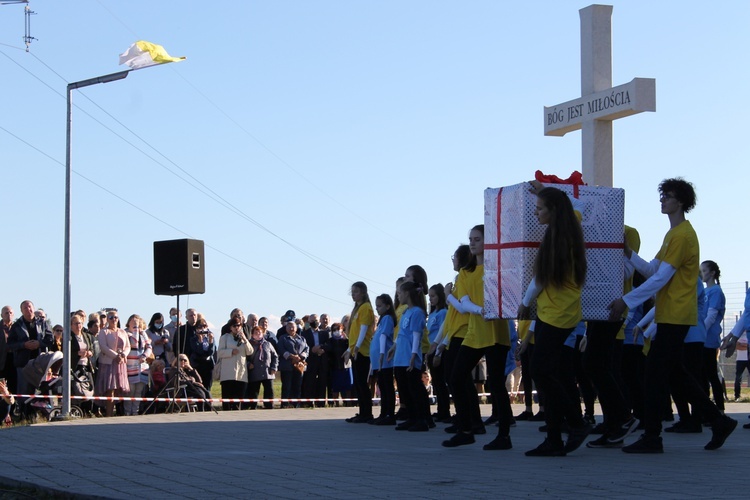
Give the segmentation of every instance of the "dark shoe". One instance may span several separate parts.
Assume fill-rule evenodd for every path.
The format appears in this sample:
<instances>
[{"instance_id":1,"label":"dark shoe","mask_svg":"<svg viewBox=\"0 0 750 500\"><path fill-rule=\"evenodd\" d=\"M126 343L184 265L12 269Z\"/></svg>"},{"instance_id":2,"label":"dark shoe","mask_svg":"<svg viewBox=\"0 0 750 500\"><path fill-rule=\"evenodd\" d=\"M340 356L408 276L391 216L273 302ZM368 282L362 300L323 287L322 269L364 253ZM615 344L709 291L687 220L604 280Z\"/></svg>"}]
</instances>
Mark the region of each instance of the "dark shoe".
<instances>
[{"instance_id":1,"label":"dark shoe","mask_svg":"<svg viewBox=\"0 0 750 500\"><path fill-rule=\"evenodd\" d=\"M663 453L662 437L658 436L653 437L643 434L637 441L630 445L623 447L622 451L626 453L639 454L652 454Z\"/></svg>"},{"instance_id":2,"label":"dark shoe","mask_svg":"<svg viewBox=\"0 0 750 500\"><path fill-rule=\"evenodd\" d=\"M374 422L374 425L381 426L395 426L397 423L396 419L392 416L387 416L385 417L381 417Z\"/></svg>"},{"instance_id":3,"label":"dark shoe","mask_svg":"<svg viewBox=\"0 0 750 500\"><path fill-rule=\"evenodd\" d=\"M395 416L396 420L400 421L407 420L408 418L408 412L405 408L401 408L396 412Z\"/></svg>"},{"instance_id":4,"label":"dark shoe","mask_svg":"<svg viewBox=\"0 0 750 500\"><path fill-rule=\"evenodd\" d=\"M386 417L382 415L368 422L371 425L379 425L379 422Z\"/></svg>"},{"instance_id":5,"label":"dark shoe","mask_svg":"<svg viewBox=\"0 0 750 500\"><path fill-rule=\"evenodd\" d=\"M459 426L456 424L454 424L449 426L444 429L445 432L451 434L456 434L458 431L459 433Z\"/></svg>"},{"instance_id":6,"label":"dark shoe","mask_svg":"<svg viewBox=\"0 0 750 500\"><path fill-rule=\"evenodd\" d=\"M683 433L702 433L703 429L701 424L698 422L690 420L686 421L681 420L679 423L680 425L675 424L675 428L674 432L682 434Z\"/></svg>"},{"instance_id":7,"label":"dark shoe","mask_svg":"<svg viewBox=\"0 0 750 500\"><path fill-rule=\"evenodd\" d=\"M359 414L355 414L354 416L346 419L344 420L349 423L354 423L354 422L359 416ZM283 408L283 405L282 406Z\"/></svg>"},{"instance_id":8,"label":"dark shoe","mask_svg":"<svg viewBox=\"0 0 750 500\"><path fill-rule=\"evenodd\" d=\"M449 416L446 417L441 419L436 420L440 423L452 424L453 422L453 418Z\"/></svg>"},{"instance_id":9,"label":"dark shoe","mask_svg":"<svg viewBox=\"0 0 750 500\"><path fill-rule=\"evenodd\" d=\"M605 434L594 440L587 442L586 447L589 448L621 448L623 445L623 441L610 442Z\"/></svg>"},{"instance_id":10,"label":"dark shoe","mask_svg":"<svg viewBox=\"0 0 750 500\"><path fill-rule=\"evenodd\" d=\"M358 415L350 419L347 419L347 422L356 424L369 423L373 420L373 416L366 416Z\"/></svg>"},{"instance_id":11,"label":"dark shoe","mask_svg":"<svg viewBox=\"0 0 750 500\"><path fill-rule=\"evenodd\" d=\"M545 421L545 412L541 411L529 418L530 421Z\"/></svg>"},{"instance_id":12,"label":"dark shoe","mask_svg":"<svg viewBox=\"0 0 750 500\"><path fill-rule=\"evenodd\" d=\"M724 443L727 438L735 429L738 423L737 421L725 415L723 415L714 421L712 427L712 437L708 444L705 445L704 449L709 450L714 450L720 448Z\"/></svg>"},{"instance_id":13,"label":"dark shoe","mask_svg":"<svg viewBox=\"0 0 750 500\"><path fill-rule=\"evenodd\" d=\"M450 448L459 446L472 444L476 442L473 434L461 432L457 433L448 440L442 441L442 446Z\"/></svg>"},{"instance_id":14,"label":"dark shoe","mask_svg":"<svg viewBox=\"0 0 750 500\"><path fill-rule=\"evenodd\" d=\"M583 418L584 422L589 424L594 427L597 423L595 417L591 414L587 414L583 416Z\"/></svg>"},{"instance_id":15,"label":"dark shoe","mask_svg":"<svg viewBox=\"0 0 750 500\"><path fill-rule=\"evenodd\" d=\"M515 427L517 426L516 419L513 417L511 417L509 425L509 427ZM499 426L500 425L499 422L495 425Z\"/></svg>"},{"instance_id":16,"label":"dark shoe","mask_svg":"<svg viewBox=\"0 0 750 500\"><path fill-rule=\"evenodd\" d=\"M549 440L550 439L545 439L537 448L525 452L525 456L534 457L561 457L566 455L563 443L561 441L556 443Z\"/></svg>"},{"instance_id":17,"label":"dark shoe","mask_svg":"<svg viewBox=\"0 0 750 500\"><path fill-rule=\"evenodd\" d=\"M404 431L409 430L409 428L416 424L416 420L407 420L397 425L395 428L398 431Z\"/></svg>"},{"instance_id":18,"label":"dark shoe","mask_svg":"<svg viewBox=\"0 0 750 500\"><path fill-rule=\"evenodd\" d=\"M607 436L609 442L614 443L621 442L626 438L634 432L639 424L639 420L631 416L630 419L620 426L616 431L610 432Z\"/></svg>"},{"instance_id":19,"label":"dark shoe","mask_svg":"<svg viewBox=\"0 0 750 500\"><path fill-rule=\"evenodd\" d=\"M592 427L590 423L585 422L580 426L571 428L566 442L564 448L565 452L569 453L579 448L589 435Z\"/></svg>"},{"instance_id":20,"label":"dark shoe","mask_svg":"<svg viewBox=\"0 0 750 500\"><path fill-rule=\"evenodd\" d=\"M419 420L421 421L416 421L416 423L407 429L410 432L425 432L429 431L429 426L427 422L423 420Z\"/></svg>"},{"instance_id":21,"label":"dark shoe","mask_svg":"<svg viewBox=\"0 0 750 500\"><path fill-rule=\"evenodd\" d=\"M750 429L750 423L746 424L744 424L743 427L743 429Z\"/></svg>"},{"instance_id":22,"label":"dark shoe","mask_svg":"<svg viewBox=\"0 0 750 500\"><path fill-rule=\"evenodd\" d=\"M483 450L507 450L512 448L512 444L510 436L497 436L495 439L488 443L483 446Z\"/></svg>"},{"instance_id":23,"label":"dark shoe","mask_svg":"<svg viewBox=\"0 0 750 500\"><path fill-rule=\"evenodd\" d=\"M429 418L426 422L426 423L430 429L435 428L436 426L435 421L431 418Z\"/></svg>"},{"instance_id":24,"label":"dark shoe","mask_svg":"<svg viewBox=\"0 0 750 500\"><path fill-rule=\"evenodd\" d=\"M534 416L532 412L527 410L526 410L521 413L514 418L518 421L525 421L529 420Z\"/></svg>"},{"instance_id":25,"label":"dark shoe","mask_svg":"<svg viewBox=\"0 0 750 500\"><path fill-rule=\"evenodd\" d=\"M484 421L484 425L487 426L499 422L499 417L495 416L496 415L492 415L485 420Z\"/></svg>"},{"instance_id":26,"label":"dark shoe","mask_svg":"<svg viewBox=\"0 0 750 500\"><path fill-rule=\"evenodd\" d=\"M606 428L604 424L605 423L597 423L592 429L590 433L590 434L597 435L601 435L605 434Z\"/></svg>"},{"instance_id":27,"label":"dark shoe","mask_svg":"<svg viewBox=\"0 0 750 500\"><path fill-rule=\"evenodd\" d=\"M482 435L486 434L486 428L482 425L477 425L472 428L472 430L473 434L478 435Z\"/></svg>"}]
</instances>

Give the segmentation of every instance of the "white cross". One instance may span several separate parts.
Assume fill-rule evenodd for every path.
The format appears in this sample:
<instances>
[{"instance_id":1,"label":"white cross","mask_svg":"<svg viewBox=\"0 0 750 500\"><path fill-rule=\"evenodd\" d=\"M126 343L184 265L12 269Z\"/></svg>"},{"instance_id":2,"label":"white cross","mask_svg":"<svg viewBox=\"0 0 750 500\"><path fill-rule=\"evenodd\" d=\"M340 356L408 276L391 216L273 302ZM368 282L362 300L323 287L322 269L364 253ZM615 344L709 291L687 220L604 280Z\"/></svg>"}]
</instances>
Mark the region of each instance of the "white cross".
<instances>
[{"instance_id":1,"label":"white cross","mask_svg":"<svg viewBox=\"0 0 750 500\"><path fill-rule=\"evenodd\" d=\"M581 93L583 97L550 107L544 107L544 135L562 136L571 131L582 129L582 171L584 181L590 185L613 187L612 120L646 111L655 111L655 79L635 78L629 83L612 88L611 16L613 7L608 5L591 5L579 11L581 22Z\"/></svg>"}]
</instances>

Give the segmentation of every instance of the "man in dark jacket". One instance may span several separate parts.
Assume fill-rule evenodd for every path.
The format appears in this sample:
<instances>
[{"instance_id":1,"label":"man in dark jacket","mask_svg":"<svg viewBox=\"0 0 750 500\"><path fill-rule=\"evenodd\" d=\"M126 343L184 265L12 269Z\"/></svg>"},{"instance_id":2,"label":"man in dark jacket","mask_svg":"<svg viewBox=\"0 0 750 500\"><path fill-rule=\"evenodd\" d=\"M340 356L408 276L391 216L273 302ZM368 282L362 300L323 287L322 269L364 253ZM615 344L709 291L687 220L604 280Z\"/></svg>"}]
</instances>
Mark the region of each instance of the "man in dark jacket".
<instances>
[{"instance_id":1,"label":"man in dark jacket","mask_svg":"<svg viewBox=\"0 0 750 500\"><path fill-rule=\"evenodd\" d=\"M30 300L26 300L21 303L20 308L22 315L12 326L8 337L8 349L12 350L17 374L17 390L19 394L29 394L34 388L27 383L22 374L22 370L30 360L36 358L40 352L46 351L43 342L45 336L52 336L52 332L46 327L46 323L42 321L36 321L34 313L34 305Z\"/></svg>"}]
</instances>

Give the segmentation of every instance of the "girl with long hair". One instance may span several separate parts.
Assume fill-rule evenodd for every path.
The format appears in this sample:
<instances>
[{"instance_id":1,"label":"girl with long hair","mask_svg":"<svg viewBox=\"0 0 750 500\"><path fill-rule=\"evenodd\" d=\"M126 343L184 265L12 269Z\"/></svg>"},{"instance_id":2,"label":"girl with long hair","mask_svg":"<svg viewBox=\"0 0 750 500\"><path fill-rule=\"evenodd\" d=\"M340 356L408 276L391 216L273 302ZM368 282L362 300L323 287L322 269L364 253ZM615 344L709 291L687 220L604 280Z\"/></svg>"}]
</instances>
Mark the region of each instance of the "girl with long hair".
<instances>
[{"instance_id":1,"label":"girl with long hair","mask_svg":"<svg viewBox=\"0 0 750 500\"><path fill-rule=\"evenodd\" d=\"M428 338L431 346L435 343L445 321L448 312L444 285L438 283L429 288L428 292L429 302L429 314L427 324ZM445 378L444 366L439 361L436 365L434 362L435 356L428 351L426 358L432 381L433 390L436 398L437 407L437 411L434 417L438 420L446 420L450 418L450 397Z\"/></svg>"},{"instance_id":2,"label":"girl with long hair","mask_svg":"<svg viewBox=\"0 0 750 500\"><path fill-rule=\"evenodd\" d=\"M376 330L371 345L371 363L373 367L373 375L376 379L381 394L380 411L380 416L373 421L373 425L395 425L395 403L394 372L392 359L388 359L387 354L393 345L393 334L396 316L393 301L387 293L377 296L375 304L379 318Z\"/></svg>"},{"instance_id":3,"label":"girl with long hair","mask_svg":"<svg viewBox=\"0 0 750 500\"><path fill-rule=\"evenodd\" d=\"M716 262L707 260L700 264L702 279L706 285L705 289L707 312L705 320L706 338L704 345L704 352L702 386L708 395L709 384L713 395L713 399L719 410L724 411L724 391L722 382L719 378L717 362L717 350L721 343L720 337L722 329L720 324L723 320L726 308L726 299L720 285L720 269Z\"/></svg>"},{"instance_id":4,"label":"girl with long hair","mask_svg":"<svg viewBox=\"0 0 750 500\"><path fill-rule=\"evenodd\" d=\"M544 186L533 180L531 191L537 196L535 213L539 223L547 226L534 263L534 275L518 312L518 319L528 319L530 303L537 300L537 317L535 325L535 347L531 364L532 377L545 396L545 420L547 427L547 438L540 446L527 452L526 456L563 456L579 447L591 430L591 426L583 422L579 401L572 401L566 388L573 376L563 360L563 348L567 338L582 319L581 294L586 275L587 266L583 234L579 218L567 194L556 188ZM564 417L571 429L567 442L562 443L561 426Z\"/></svg>"},{"instance_id":5,"label":"girl with long hair","mask_svg":"<svg viewBox=\"0 0 750 500\"><path fill-rule=\"evenodd\" d=\"M430 413L428 396L421 375L424 370L424 359L422 353L422 338L426 325L426 310L424 304L424 293L420 284L406 280L399 289L400 301L408 306L401 319L399 336L396 340L396 347L393 359L394 372L401 374L400 378L406 382L406 392L400 396L407 399L408 419L396 426L396 430L407 430L411 432L423 432L429 430Z\"/></svg>"},{"instance_id":6,"label":"girl with long hair","mask_svg":"<svg viewBox=\"0 0 750 500\"><path fill-rule=\"evenodd\" d=\"M370 367L370 346L374 330L374 311L368 293L366 284L360 281L354 283L351 287L351 297L354 302L354 306L350 316L348 327L349 350L347 351L352 360L354 380L354 384L357 394L359 414L345 420L350 423L368 423L373 420L372 409L372 396L368 382Z\"/></svg>"}]
</instances>

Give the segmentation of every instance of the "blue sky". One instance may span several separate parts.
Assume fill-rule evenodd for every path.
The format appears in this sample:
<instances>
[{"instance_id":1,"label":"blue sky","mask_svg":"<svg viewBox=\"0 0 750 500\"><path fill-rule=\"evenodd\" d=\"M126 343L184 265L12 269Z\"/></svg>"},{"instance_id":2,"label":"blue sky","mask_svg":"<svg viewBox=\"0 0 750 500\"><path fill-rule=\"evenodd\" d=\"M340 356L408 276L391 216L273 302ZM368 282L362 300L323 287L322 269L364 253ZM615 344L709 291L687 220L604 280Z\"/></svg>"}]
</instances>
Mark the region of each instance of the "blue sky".
<instances>
[{"instance_id":1,"label":"blue sky","mask_svg":"<svg viewBox=\"0 0 750 500\"><path fill-rule=\"evenodd\" d=\"M299 314L328 312L337 318L351 310L349 287L353 281L366 281L373 296L393 291L395 279L412 263L426 267L430 283L452 280L450 254L483 217L483 190L529 180L537 169L564 176L581 167L580 132L560 138L543 136L542 109L580 96L579 11L586 2L410 1L159 2L90 0L71 2L33 0L31 53L22 51L23 6L0 6L0 158L3 191L0 208L5 220L1 301L15 306L28 297L59 322L62 310L65 83L118 71L117 56L139 38L163 45L173 56L187 56L187 61L139 71L120 81L74 93L73 183L72 306L90 311L107 305L148 317L155 311L167 312L175 299L153 295L152 241L190 237L206 241L206 294L182 298L182 304L198 308L216 325L224 322L233 306L275 318L292 308ZM750 6L747 2L633 1L613 3L613 84L618 85L640 76L657 79L657 110L614 122L614 185L626 189L626 222L640 229L643 256L653 257L669 224L659 212L657 185L664 177L683 176L697 185L699 203L689 217L700 236L702 256L719 262L731 310L740 307L748 272L745 221L748 178L746 126Z\"/></svg>"}]
</instances>

